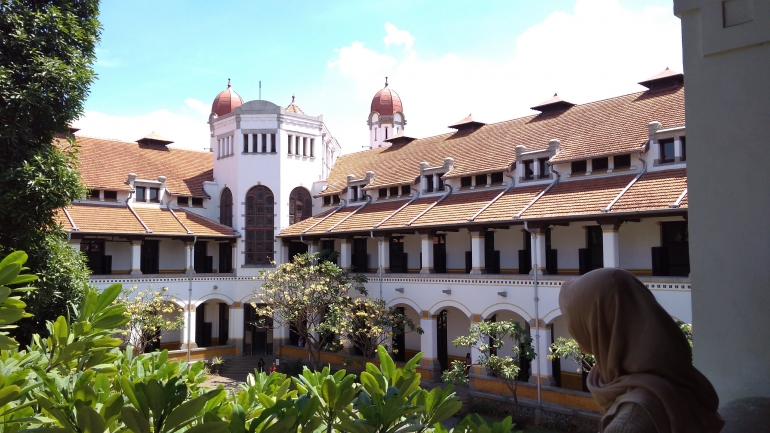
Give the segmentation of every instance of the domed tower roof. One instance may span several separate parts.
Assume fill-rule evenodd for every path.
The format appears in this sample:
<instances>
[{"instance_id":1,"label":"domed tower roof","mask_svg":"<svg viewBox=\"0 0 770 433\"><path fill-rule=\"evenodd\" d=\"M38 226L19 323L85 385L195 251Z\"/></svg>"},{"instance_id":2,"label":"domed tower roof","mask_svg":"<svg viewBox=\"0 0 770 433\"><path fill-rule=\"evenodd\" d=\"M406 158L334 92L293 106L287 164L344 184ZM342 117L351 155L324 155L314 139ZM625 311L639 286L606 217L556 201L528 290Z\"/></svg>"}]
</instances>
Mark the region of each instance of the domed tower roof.
<instances>
[{"instance_id":1,"label":"domed tower roof","mask_svg":"<svg viewBox=\"0 0 770 433\"><path fill-rule=\"evenodd\" d=\"M296 96L292 95L292 100L291 104L286 107L285 112L299 114L305 114L295 102L295 97Z\"/></svg>"},{"instance_id":2,"label":"domed tower roof","mask_svg":"<svg viewBox=\"0 0 770 433\"><path fill-rule=\"evenodd\" d=\"M374 97L371 104L371 112L376 112L384 116L390 116L397 112L403 112L403 108L401 100L397 93L388 87L387 77L386 76L385 87L377 92Z\"/></svg>"},{"instance_id":3,"label":"domed tower roof","mask_svg":"<svg viewBox=\"0 0 770 433\"><path fill-rule=\"evenodd\" d=\"M218 94L214 100L212 106L212 112L218 116L222 116L231 113L236 108L243 104L243 100L236 92L231 89L230 79L228 77L228 84L226 89Z\"/></svg>"}]
</instances>

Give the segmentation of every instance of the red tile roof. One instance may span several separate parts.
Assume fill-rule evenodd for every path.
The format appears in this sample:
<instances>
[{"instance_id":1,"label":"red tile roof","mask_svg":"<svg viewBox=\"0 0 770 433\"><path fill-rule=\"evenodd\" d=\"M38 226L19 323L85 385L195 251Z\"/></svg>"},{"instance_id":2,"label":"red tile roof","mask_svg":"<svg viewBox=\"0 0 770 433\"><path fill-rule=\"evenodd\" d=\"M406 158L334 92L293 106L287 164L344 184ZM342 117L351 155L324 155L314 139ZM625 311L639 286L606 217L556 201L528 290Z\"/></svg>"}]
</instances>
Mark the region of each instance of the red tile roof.
<instances>
[{"instance_id":1,"label":"red tile roof","mask_svg":"<svg viewBox=\"0 0 770 433\"><path fill-rule=\"evenodd\" d=\"M519 212L537 196L542 191L548 186L546 185L537 185L535 186L530 186L514 187L488 208L483 211L475 220L477 222L486 222L506 220L510 219Z\"/></svg>"},{"instance_id":2,"label":"red tile roof","mask_svg":"<svg viewBox=\"0 0 770 433\"><path fill-rule=\"evenodd\" d=\"M597 156L635 152L641 148L648 138L648 124L652 121L660 121L664 128L685 125L684 86L669 90L653 93L646 91L579 105L557 113L549 112L482 126L474 130L464 130L416 140L386 148L379 148L340 156L331 171L324 194L338 194L346 187L348 173L359 179L364 177L367 171L374 171L375 175L371 188L391 185L412 184L419 173L420 162L427 162L431 166L442 165L446 157L454 158L454 168L446 177L453 177L507 170L515 161L515 147L520 144L531 148L545 148L551 139L560 139L561 151L553 158L553 162L563 162Z\"/></svg>"},{"instance_id":3,"label":"red tile roof","mask_svg":"<svg viewBox=\"0 0 770 433\"><path fill-rule=\"evenodd\" d=\"M142 223L150 230L152 235L190 235L228 237L236 237L233 229L193 213L182 210L175 210L176 218L168 209L157 207L146 207L134 208L135 213L142 220L137 219L128 207L86 204L74 204L66 209L75 226L71 225L64 211L58 212L57 219L65 231L76 231L80 233L109 234L149 234Z\"/></svg>"},{"instance_id":4,"label":"red tile roof","mask_svg":"<svg viewBox=\"0 0 770 433\"><path fill-rule=\"evenodd\" d=\"M687 187L687 180L686 169L678 169L644 173L623 195L610 209L610 213L654 210L659 209L665 209L676 202ZM680 204L680 208L687 206L685 199Z\"/></svg>"},{"instance_id":5,"label":"red tile roof","mask_svg":"<svg viewBox=\"0 0 770 433\"><path fill-rule=\"evenodd\" d=\"M629 183L637 174L630 175L620 175L601 178L578 180L563 181L557 184L549 190L521 215L521 219L528 219L600 214L602 209L606 208L609 204Z\"/></svg>"},{"instance_id":6,"label":"red tile roof","mask_svg":"<svg viewBox=\"0 0 770 433\"><path fill-rule=\"evenodd\" d=\"M79 164L83 181L86 187L93 189L102 189L124 191L129 191L130 187L126 184L129 173L136 173L139 179L157 180L160 175L166 177L166 188L174 195L205 197L203 182L213 180L213 154L209 152L202 152L171 148L160 145L140 145L136 143L77 136L77 142L80 147Z\"/></svg>"},{"instance_id":7,"label":"red tile roof","mask_svg":"<svg viewBox=\"0 0 770 433\"><path fill-rule=\"evenodd\" d=\"M453 224L464 223L488 203L502 191L498 189L496 190L484 190L477 192L465 192L452 194L429 210L428 212L421 216L410 225L416 227Z\"/></svg>"}]
</instances>

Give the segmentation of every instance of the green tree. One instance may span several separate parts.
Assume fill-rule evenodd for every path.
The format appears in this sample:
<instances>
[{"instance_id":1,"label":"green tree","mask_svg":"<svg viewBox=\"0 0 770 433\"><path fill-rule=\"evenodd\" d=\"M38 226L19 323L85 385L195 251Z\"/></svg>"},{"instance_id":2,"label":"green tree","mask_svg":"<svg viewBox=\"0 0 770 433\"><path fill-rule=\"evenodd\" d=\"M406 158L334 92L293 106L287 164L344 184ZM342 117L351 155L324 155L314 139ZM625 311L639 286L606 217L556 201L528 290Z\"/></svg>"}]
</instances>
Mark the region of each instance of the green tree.
<instances>
[{"instance_id":1,"label":"green tree","mask_svg":"<svg viewBox=\"0 0 770 433\"><path fill-rule=\"evenodd\" d=\"M514 398L514 415L518 419L519 409L517 395L517 378L520 372L521 360L533 360L536 356L532 343L532 337L517 321L510 321L482 322L471 326L469 335L459 337L452 342L457 347L477 348L480 353L477 364L495 374L498 378L502 379ZM444 377L445 382L451 381L465 371L465 363L454 361L448 373ZM497 354L505 345L506 340L510 342L513 356L498 356Z\"/></svg>"},{"instance_id":2,"label":"green tree","mask_svg":"<svg viewBox=\"0 0 770 433\"><path fill-rule=\"evenodd\" d=\"M365 295L366 291L363 283L367 280L362 276L352 276L331 262L319 259L318 253L312 254L305 253L294 256L293 262L280 264L275 270L261 271L261 277L263 281L261 288L255 292L254 296L258 301L253 304L258 315L272 318L274 325L288 328L295 332L304 340L314 370L319 370L321 350L335 340L334 335L344 331L343 325L345 316L351 305L351 299L348 295L351 289Z\"/></svg>"},{"instance_id":3,"label":"green tree","mask_svg":"<svg viewBox=\"0 0 770 433\"><path fill-rule=\"evenodd\" d=\"M40 278L36 292L26 294L23 298L34 318L22 320L13 332L22 345L29 344L32 333L46 333L45 322L66 313L68 302L80 302L87 286L88 272L82 256L73 254L67 246L66 237L56 223L56 211L85 195L77 165L77 151L72 137L64 138L71 123L82 114L89 87L95 76L92 66L99 37L98 0L0 0L0 133L0 254L7 254L14 250L25 250L29 256L29 264Z\"/></svg>"},{"instance_id":4,"label":"green tree","mask_svg":"<svg viewBox=\"0 0 770 433\"><path fill-rule=\"evenodd\" d=\"M145 351L147 347L160 340L163 333L183 328L184 324L183 310L177 303L176 295L169 295L167 286L159 289L150 287L141 291L135 286L129 289L124 289L119 299L125 306L129 321L122 335L123 342L137 349L140 353Z\"/></svg>"}]
</instances>

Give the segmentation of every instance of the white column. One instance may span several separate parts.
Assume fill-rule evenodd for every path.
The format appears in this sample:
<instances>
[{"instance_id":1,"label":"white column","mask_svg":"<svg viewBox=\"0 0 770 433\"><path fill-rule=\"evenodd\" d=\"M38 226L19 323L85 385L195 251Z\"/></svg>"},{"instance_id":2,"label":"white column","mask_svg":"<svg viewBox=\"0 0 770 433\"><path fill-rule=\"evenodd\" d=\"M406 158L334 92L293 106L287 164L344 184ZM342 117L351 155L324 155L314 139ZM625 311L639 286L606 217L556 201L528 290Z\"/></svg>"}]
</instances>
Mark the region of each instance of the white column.
<instances>
[{"instance_id":1,"label":"white column","mask_svg":"<svg viewBox=\"0 0 770 433\"><path fill-rule=\"evenodd\" d=\"M243 305L239 302L235 302L234 305L231 305L229 311L229 332L228 345L236 347L236 354L242 354L244 333L244 312Z\"/></svg>"},{"instance_id":2,"label":"white column","mask_svg":"<svg viewBox=\"0 0 770 433\"><path fill-rule=\"evenodd\" d=\"M607 172L609 173L613 171L614 169L614 156L609 156L608 159L608 168Z\"/></svg>"},{"instance_id":3,"label":"white column","mask_svg":"<svg viewBox=\"0 0 770 433\"><path fill-rule=\"evenodd\" d=\"M478 231L480 232L471 232L471 260L472 268L470 272L472 274L481 274L485 272L485 232Z\"/></svg>"},{"instance_id":4,"label":"white column","mask_svg":"<svg viewBox=\"0 0 770 433\"><path fill-rule=\"evenodd\" d=\"M487 174L486 186L491 186L491 174Z\"/></svg>"},{"instance_id":5,"label":"white column","mask_svg":"<svg viewBox=\"0 0 770 433\"><path fill-rule=\"evenodd\" d=\"M383 273L387 273L390 271L390 267L389 260L390 260L389 253L389 237L379 237L378 240L379 251L378 252Z\"/></svg>"},{"instance_id":6,"label":"white column","mask_svg":"<svg viewBox=\"0 0 770 433\"><path fill-rule=\"evenodd\" d=\"M194 251L194 243L190 242L186 242L184 251L186 267L185 265L185 274L188 274L191 270L193 274L195 273L194 269L193 256L192 252Z\"/></svg>"},{"instance_id":7,"label":"white column","mask_svg":"<svg viewBox=\"0 0 770 433\"><path fill-rule=\"evenodd\" d=\"M619 224L602 224L603 242L603 260L605 268L619 268Z\"/></svg>"},{"instance_id":8,"label":"white column","mask_svg":"<svg viewBox=\"0 0 770 433\"><path fill-rule=\"evenodd\" d=\"M438 360L437 341L437 322L436 317L430 315L429 311L422 311L420 322L420 326L424 332L421 336L421 346L420 350L424 353L420 361L422 367L430 371L432 381L437 382L441 380L440 376L441 372L440 364Z\"/></svg>"},{"instance_id":9,"label":"white column","mask_svg":"<svg viewBox=\"0 0 770 433\"><path fill-rule=\"evenodd\" d=\"M433 183L434 191L439 191L439 175L437 174L433 174Z\"/></svg>"},{"instance_id":10,"label":"white column","mask_svg":"<svg viewBox=\"0 0 770 433\"><path fill-rule=\"evenodd\" d=\"M421 249L422 253L421 274L429 274L435 272L434 267L433 244L433 233L421 233Z\"/></svg>"},{"instance_id":11,"label":"white column","mask_svg":"<svg viewBox=\"0 0 770 433\"><path fill-rule=\"evenodd\" d=\"M549 352L548 348L551 340L551 329L546 325L542 324L542 319L540 326L534 326L534 320L530 329L530 334L533 340L534 351L537 355L535 359L531 361L531 375L529 381L531 383L536 384L538 379L538 368L539 366L541 384L545 386L555 386L552 369L552 361L548 360L547 356Z\"/></svg>"},{"instance_id":12,"label":"white column","mask_svg":"<svg viewBox=\"0 0 770 433\"><path fill-rule=\"evenodd\" d=\"M476 186L476 176L474 175L472 176L471 177L471 189L474 189Z\"/></svg>"},{"instance_id":13,"label":"white column","mask_svg":"<svg viewBox=\"0 0 770 433\"><path fill-rule=\"evenodd\" d=\"M140 268L141 260L141 248L142 242L139 240L131 240L131 266L130 275L141 275L142 273Z\"/></svg>"},{"instance_id":14,"label":"white column","mask_svg":"<svg viewBox=\"0 0 770 433\"><path fill-rule=\"evenodd\" d=\"M232 256L231 261L231 265L232 269L229 271L233 273L237 272L238 261L237 246L237 242L235 242L231 244L231 252Z\"/></svg>"},{"instance_id":15,"label":"white column","mask_svg":"<svg viewBox=\"0 0 770 433\"><path fill-rule=\"evenodd\" d=\"M341 241L340 255L339 258L340 266L344 271L349 271L351 267L352 245L352 241L350 238L346 238Z\"/></svg>"},{"instance_id":16,"label":"white column","mask_svg":"<svg viewBox=\"0 0 770 433\"><path fill-rule=\"evenodd\" d=\"M309 245L308 246L308 253L311 254L317 253L320 251L319 246L319 241L317 240L311 240Z\"/></svg>"},{"instance_id":17,"label":"white column","mask_svg":"<svg viewBox=\"0 0 770 433\"><path fill-rule=\"evenodd\" d=\"M196 328L195 330L196 318L196 310L194 306L188 305L186 309L190 310L184 312L184 323L182 339L183 343L181 347L186 350L189 344L190 348L195 348L198 346L195 342Z\"/></svg>"},{"instance_id":18,"label":"white column","mask_svg":"<svg viewBox=\"0 0 770 433\"><path fill-rule=\"evenodd\" d=\"M545 229L530 229L536 233L532 235L532 246L531 253L532 267L530 273L531 276L536 272L542 276L546 268L546 254Z\"/></svg>"},{"instance_id":19,"label":"white column","mask_svg":"<svg viewBox=\"0 0 770 433\"><path fill-rule=\"evenodd\" d=\"M254 134L247 134L248 142L246 151L249 152L257 152L257 150L254 146Z\"/></svg>"},{"instance_id":20,"label":"white column","mask_svg":"<svg viewBox=\"0 0 770 433\"><path fill-rule=\"evenodd\" d=\"M539 179L540 177L540 165L538 160L534 159L533 161L532 159L533 171L533 178L535 179Z\"/></svg>"},{"instance_id":21,"label":"white column","mask_svg":"<svg viewBox=\"0 0 770 433\"><path fill-rule=\"evenodd\" d=\"M674 138L674 147L675 161L678 162L681 160L682 153L681 138L678 136Z\"/></svg>"},{"instance_id":22,"label":"white column","mask_svg":"<svg viewBox=\"0 0 770 433\"><path fill-rule=\"evenodd\" d=\"M592 171L592 159L587 159L586 164L586 174L590 174Z\"/></svg>"}]
</instances>

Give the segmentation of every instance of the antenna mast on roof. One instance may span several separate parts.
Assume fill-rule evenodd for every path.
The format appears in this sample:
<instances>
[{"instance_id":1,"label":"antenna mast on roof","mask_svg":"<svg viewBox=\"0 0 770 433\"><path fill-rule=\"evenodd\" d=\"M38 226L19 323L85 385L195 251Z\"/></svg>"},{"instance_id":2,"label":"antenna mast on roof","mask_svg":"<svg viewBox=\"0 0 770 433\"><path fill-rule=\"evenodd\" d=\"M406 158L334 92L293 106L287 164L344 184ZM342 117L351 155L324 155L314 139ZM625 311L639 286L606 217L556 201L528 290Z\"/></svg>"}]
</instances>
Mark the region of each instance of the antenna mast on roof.
<instances>
[{"instance_id":1,"label":"antenna mast on roof","mask_svg":"<svg viewBox=\"0 0 770 433\"><path fill-rule=\"evenodd\" d=\"M262 87L261 84L261 79L259 82L259 97L260 101L262 99L261 96L261 91Z\"/></svg>"}]
</instances>

